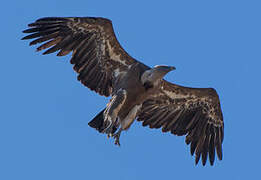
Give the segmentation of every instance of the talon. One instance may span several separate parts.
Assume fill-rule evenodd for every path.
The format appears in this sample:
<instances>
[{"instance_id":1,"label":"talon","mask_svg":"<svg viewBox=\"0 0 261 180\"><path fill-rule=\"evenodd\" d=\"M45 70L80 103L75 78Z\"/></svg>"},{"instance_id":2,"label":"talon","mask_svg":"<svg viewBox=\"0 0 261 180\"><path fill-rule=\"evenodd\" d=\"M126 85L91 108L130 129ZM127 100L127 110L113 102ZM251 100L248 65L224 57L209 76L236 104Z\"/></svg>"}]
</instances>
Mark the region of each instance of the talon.
<instances>
[{"instance_id":1,"label":"talon","mask_svg":"<svg viewBox=\"0 0 261 180\"><path fill-rule=\"evenodd\" d=\"M120 145L119 139L116 139L115 141L115 145L121 146Z\"/></svg>"},{"instance_id":2,"label":"talon","mask_svg":"<svg viewBox=\"0 0 261 180\"><path fill-rule=\"evenodd\" d=\"M115 138L115 143L113 144L120 146L120 141L119 141L122 129L121 131L121 128L118 132L113 135L114 140Z\"/></svg>"},{"instance_id":3,"label":"talon","mask_svg":"<svg viewBox=\"0 0 261 180\"><path fill-rule=\"evenodd\" d=\"M120 146L119 135L117 133L115 136L114 134L115 143L113 144Z\"/></svg>"}]
</instances>

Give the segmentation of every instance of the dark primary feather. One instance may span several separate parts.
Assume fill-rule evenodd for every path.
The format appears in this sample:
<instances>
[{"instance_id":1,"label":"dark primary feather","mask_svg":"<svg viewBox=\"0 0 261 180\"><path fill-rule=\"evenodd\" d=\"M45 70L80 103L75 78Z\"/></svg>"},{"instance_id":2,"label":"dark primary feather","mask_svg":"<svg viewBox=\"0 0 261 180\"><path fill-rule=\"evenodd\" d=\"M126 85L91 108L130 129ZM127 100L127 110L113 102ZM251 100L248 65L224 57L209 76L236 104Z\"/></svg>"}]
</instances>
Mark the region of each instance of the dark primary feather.
<instances>
[{"instance_id":1,"label":"dark primary feather","mask_svg":"<svg viewBox=\"0 0 261 180\"><path fill-rule=\"evenodd\" d=\"M43 54L49 54L58 51L57 56L63 56L73 52L70 63L74 64L74 69L78 74L78 80L88 87L101 95L108 96L112 93L113 87L113 81L116 75L115 71L120 72L124 72L132 64L138 62L128 55L120 45L115 36L111 21L104 18L82 17L70 17L68 18L52 17L37 19L35 22L28 25L30 28L23 31L24 33L28 33L30 34L22 38L23 40L34 39L29 45L34 45L39 43L43 43L36 49L39 51L47 49Z\"/></svg>"},{"instance_id":2,"label":"dark primary feather","mask_svg":"<svg viewBox=\"0 0 261 180\"><path fill-rule=\"evenodd\" d=\"M170 131L172 134L179 135L186 135L186 143L190 145L191 151L191 155L195 155L195 159L196 165L202 158L202 164L205 165L208 157L211 165L213 165L215 157L215 151L216 151L219 159L222 160L222 146L224 130L223 118L221 110L218 96L215 90L211 88L189 88L176 85L163 80L160 86L160 90L150 96L151 97L143 103L142 109L138 117L138 121L143 121L143 126L149 125L150 128L158 128L162 127L162 131L166 132Z\"/></svg>"}]
</instances>

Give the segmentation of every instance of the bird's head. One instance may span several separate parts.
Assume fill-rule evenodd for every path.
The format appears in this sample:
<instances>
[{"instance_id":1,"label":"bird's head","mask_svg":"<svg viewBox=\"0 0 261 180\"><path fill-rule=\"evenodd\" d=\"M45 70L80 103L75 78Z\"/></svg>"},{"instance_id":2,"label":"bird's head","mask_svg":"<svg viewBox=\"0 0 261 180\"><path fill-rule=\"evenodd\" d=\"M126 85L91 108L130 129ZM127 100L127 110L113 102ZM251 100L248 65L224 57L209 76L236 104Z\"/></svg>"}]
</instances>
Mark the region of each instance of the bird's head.
<instances>
[{"instance_id":1,"label":"bird's head","mask_svg":"<svg viewBox=\"0 0 261 180\"><path fill-rule=\"evenodd\" d=\"M142 81L143 85L148 84L150 84L150 86L154 86L159 83L160 80L163 79L164 76L169 72L176 69L176 68L172 66L161 65L157 65L155 66L151 69L148 70L143 73L141 77L141 83Z\"/></svg>"}]
</instances>

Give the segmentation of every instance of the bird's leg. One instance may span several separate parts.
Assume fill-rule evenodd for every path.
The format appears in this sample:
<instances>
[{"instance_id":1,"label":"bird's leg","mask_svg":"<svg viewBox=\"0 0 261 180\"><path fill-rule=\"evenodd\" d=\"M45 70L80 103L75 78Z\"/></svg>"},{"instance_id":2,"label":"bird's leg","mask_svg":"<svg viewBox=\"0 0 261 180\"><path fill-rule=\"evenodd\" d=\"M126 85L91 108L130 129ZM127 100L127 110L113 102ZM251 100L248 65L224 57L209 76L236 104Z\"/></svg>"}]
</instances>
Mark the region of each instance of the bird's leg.
<instances>
[{"instance_id":1,"label":"bird's leg","mask_svg":"<svg viewBox=\"0 0 261 180\"><path fill-rule=\"evenodd\" d=\"M118 120L118 113L121 108L123 105L126 99L126 90L125 90L119 89L121 90L118 90L116 94L115 94L107 105L107 106L104 112L104 123L105 127L103 131L103 133L105 133L109 136L107 137L112 137L115 131L117 130L119 122L117 122Z\"/></svg>"},{"instance_id":2,"label":"bird's leg","mask_svg":"<svg viewBox=\"0 0 261 180\"><path fill-rule=\"evenodd\" d=\"M108 133L110 134L107 134L107 137L108 139L114 135L112 133Z\"/></svg>"},{"instance_id":3,"label":"bird's leg","mask_svg":"<svg viewBox=\"0 0 261 180\"><path fill-rule=\"evenodd\" d=\"M107 134L107 138L113 137L119 126L119 118L117 118L115 123L111 125L111 126L108 130Z\"/></svg>"},{"instance_id":4,"label":"bird's leg","mask_svg":"<svg viewBox=\"0 0 261 180\"><path fill-rule=\"evenodd\" d=\"M115 139L115 145L121 146L120 145L120 140L119 142L120 138L120 137L122 130L122 128L121 128L116 132L118 133L113 134L113 138Z\"/></svg>"},{"instance_id":5,"label":"bird's leg","mask_svg":"<svg viewBox=\"0 0 261 180\"><path fill-rule=\"evenodd\" d=\"M113 126L113 122L115 118L113 119L109 116L105 116L104 124L105 128L102 132L108 134L108 138L109 137L113 136L111 134Z\"/></svg>"}]
</instances>

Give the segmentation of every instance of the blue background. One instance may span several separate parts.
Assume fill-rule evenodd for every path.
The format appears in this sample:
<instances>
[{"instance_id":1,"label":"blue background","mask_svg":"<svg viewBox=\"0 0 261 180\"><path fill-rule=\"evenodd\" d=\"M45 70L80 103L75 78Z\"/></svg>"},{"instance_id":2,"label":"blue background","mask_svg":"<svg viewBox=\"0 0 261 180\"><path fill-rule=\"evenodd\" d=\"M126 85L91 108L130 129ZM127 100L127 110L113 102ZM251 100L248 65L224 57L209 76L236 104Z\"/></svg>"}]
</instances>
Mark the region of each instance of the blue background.
<instances>
[{"instance_id":1,"label":"blue background","mask_svg":"<svg viewBox=\"0 0 261 180\"><path fill-rule=\"evenodd\" d=\"M213 1L206 0L166 1L142 1L138 0L124 1L65 0L57 1L48 0L42 1L2 1L1 6L1 22L0 111L0 180L11 180L24 179L28 180L87 179L120 179L124 180L147 179L260 179L260 153L261 149L260 134L260 90L260 68L261 31L260 20L261 16L260 1L225 0ZM70 57L57 57L53 55L44 56L34 52L36 47L28 47L28 42L20 40L23 35L21 31L25 29L27 24L32 22L38 18L47 16L96 16L107 17L113 21L114 29L119 41L129 54L148 65L164 64L176 66L177 70L168 74L166 79L177 84L193 87L214 87L219 94L223 111L225 124L225 137L223 145L224 156L222 161L217 160L212 168L208 162L206 167L194 165L194 157L190 156L189 147L184 142L184 137L177 137L167 133L163 134L160 130L153 130L143 127L137 122L126 132L122 134L120 148L115 146L112 140L90 128L87 124L105 105L109 99L98 95L81 85L76 79L76 75L69 62Z\"/></svg>"}]
</instances>

